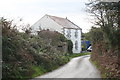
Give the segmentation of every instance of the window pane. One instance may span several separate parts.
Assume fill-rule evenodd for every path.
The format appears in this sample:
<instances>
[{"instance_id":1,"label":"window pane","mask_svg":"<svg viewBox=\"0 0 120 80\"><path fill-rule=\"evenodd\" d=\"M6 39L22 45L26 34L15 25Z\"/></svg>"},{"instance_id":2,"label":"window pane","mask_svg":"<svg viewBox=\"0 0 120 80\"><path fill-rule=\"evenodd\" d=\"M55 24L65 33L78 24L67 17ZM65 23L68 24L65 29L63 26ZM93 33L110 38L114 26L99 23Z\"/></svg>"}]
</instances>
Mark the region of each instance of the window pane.
<instances>
[{"instance_id":1,"label":"window pane","mask_svg":"<svg viewBox=\"0 0 120 80\"><path fill-rule=\"evenodd\" d=\"M78 30L76 30L75 32L75 36L77 39L78 35Z\"/></svg>"},{"instance_id":2,"label":"window pane","mask_svg":"<svg viewBox=\"0 0 120 80\"><path fill-rule=\"evenodd\" d=\"M75 41L75 49L78 50L78 43L79 42Z\"/></svg>"}]
</instances>

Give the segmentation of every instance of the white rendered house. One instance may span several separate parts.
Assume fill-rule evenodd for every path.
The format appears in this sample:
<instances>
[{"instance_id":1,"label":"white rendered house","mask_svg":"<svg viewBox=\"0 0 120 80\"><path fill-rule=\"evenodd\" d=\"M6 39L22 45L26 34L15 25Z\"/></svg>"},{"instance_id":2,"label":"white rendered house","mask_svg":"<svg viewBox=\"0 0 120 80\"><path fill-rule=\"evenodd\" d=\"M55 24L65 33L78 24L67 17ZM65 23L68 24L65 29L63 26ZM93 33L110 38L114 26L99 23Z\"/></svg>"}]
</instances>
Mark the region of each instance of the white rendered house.
<instances>
[{"instance_id":1,"label":"white rendered house","mask_svg":"<svg viewBox=\"0 0 120 80\"><path fill-rule=\"evenodd\" d=\"M57 17L55 16L46 15L44 16L34 24L31 26L32 30L33 33L36 34L37 34L37 31L44 30L50 29L48 30L53 31L57 31L65 36L67 39L72 41L73 45L73 50L72 48L73 53L80 53L81 51L81 35L82 29L66 18Z\"/></svg>"}]
</instances>

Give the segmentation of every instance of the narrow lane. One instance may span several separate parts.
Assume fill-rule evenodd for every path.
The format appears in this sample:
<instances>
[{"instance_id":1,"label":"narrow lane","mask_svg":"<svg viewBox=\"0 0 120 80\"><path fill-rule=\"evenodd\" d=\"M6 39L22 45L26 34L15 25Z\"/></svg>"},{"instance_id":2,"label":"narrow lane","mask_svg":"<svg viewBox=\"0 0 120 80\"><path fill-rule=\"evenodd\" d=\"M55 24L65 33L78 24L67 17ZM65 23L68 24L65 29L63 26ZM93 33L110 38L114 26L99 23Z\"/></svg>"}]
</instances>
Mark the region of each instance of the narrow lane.
<instances>
[{"instance_id":1,"label":"narrow lane","mask_svg":"<svg viewBox=\"0 0 120 80\"><path fill-rule=\"evenodd\" d=\"M89 59L90 57L90 55L87 55L83 56L74 58L67 64L58 69L51 72L45 74L41 76L35 77L38 78L100 78L100 74L98 70L97 70L95 66L94 68L94 65L90 63Z\"/></svg>"}]
</instances>

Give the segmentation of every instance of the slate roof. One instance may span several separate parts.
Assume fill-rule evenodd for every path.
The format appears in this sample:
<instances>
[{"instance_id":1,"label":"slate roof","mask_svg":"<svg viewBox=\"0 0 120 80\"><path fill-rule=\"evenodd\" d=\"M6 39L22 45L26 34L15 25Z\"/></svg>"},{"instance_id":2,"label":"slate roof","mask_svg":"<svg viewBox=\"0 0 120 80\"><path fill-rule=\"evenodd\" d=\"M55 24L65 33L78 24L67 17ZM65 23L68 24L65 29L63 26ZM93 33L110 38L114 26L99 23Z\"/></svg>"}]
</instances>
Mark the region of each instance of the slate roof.
<instances>
[{"instance_id":1,"label":"slate roof","mask_svg":"<svg viewBox=\"0 0 120 80\"><path fill-rule=\"evenodd\" d=\"M66 18L56 17L57 16L46 15L49 17L53 20L64 28L68 28L77 29L81 29L81 28Z\"/></svg>"}]
</instances>

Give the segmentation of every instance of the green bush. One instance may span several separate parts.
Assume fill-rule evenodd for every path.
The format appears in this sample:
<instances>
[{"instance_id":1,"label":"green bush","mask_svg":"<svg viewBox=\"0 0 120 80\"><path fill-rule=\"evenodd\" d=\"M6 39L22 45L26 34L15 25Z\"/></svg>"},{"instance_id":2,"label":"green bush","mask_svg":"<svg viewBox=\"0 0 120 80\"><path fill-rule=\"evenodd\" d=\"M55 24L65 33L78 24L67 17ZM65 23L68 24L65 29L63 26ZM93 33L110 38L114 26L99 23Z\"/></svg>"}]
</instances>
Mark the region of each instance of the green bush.
<instances>
[{"instance_id":1,"label":"green bush","mask_svg":"<svg viewBox=\"0 0 120 80\"><path fill-rule=\"evenodd\" d=\"M54 38L52 33L51 36L52 38L53 36L53 41L50 43L48 43L48 39L44 38L44 37L42 34L43 37L36 35L31 35L24 32L21 33L12 27L12 23L3 19L2 22L1 20L3 30L2 31L2 35L3 35L2 39L3 43L2 45L3 57L2 74L3 79L11 79L9 78L20 79L32 78L34 77L43 74L43 73L51 71L68 62L70 60L64 55L66 54L59 51L51 44L52 42L57 41L53 44L55 45L58 45L58 43L64 42L66 41L65 37L61 34L57 33L55 34L56 38L55 36ZM47 34L46 36L48 36ZM70 44L70 41L69 42Z\"/></svg>"},{"instance_id":2,"label":"green bush","mask_svg":"<svg viewBox=\"0 0 120 80\"><path fill-rule=\"evenodd\" d=\"M68 48L68 53L72 54L72 52L73 44L71 40L67 40Z\"/></svg>"}]
</instances>

